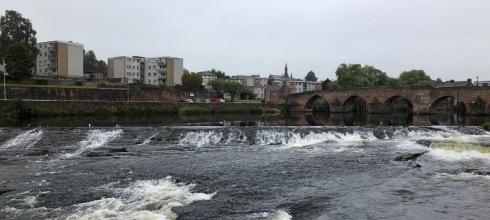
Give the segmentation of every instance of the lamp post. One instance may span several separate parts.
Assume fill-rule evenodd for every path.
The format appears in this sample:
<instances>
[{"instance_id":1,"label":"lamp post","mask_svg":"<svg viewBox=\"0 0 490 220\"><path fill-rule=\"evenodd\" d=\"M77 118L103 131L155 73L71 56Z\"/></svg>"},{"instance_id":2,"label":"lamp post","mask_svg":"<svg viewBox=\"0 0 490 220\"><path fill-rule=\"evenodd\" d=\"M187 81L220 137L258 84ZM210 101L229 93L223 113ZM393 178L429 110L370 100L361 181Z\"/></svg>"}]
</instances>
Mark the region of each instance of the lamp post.
<instances>
[{"instance_id":1,"label":"lamp post","mask_svg":"<svg viewBox=\"0 0 490 220\"><path fill-rule=\"evenodd\" d=\"M7 100L6 95L6 73L4 72L2 72L3 76L3 90L4 100Z\"/></svg>"}]
</instances>

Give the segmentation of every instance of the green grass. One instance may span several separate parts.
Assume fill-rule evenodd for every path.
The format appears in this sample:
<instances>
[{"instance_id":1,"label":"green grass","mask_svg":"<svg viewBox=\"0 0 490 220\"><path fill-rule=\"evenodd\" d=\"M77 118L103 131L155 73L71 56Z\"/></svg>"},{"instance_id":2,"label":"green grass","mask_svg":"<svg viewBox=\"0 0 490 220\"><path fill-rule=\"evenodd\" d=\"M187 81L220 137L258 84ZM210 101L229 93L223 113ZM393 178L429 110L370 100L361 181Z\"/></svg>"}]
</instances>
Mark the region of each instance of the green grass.
<instances>
[{"instance_id":1,"label":"green grass","mask_svg":"<svg viewBox=\"0 0 490 220\"><path fill-rule=\"evenodd\" d=\"M232 102L237 103L248 103L246 104L255 103L261 103L261 101L259 100L236 100Z\"/></svg>"},{"instance_id":2,"label":"green grass","mask_svg":"<svg viewBox=\"0 0 490 220\"><path fill-rule=\"evenodd\" d=\"M484 124L483 123L482 128L485 129L483 130L490 131L490 122L488 122Z\"/></svg>"}]
</instances>

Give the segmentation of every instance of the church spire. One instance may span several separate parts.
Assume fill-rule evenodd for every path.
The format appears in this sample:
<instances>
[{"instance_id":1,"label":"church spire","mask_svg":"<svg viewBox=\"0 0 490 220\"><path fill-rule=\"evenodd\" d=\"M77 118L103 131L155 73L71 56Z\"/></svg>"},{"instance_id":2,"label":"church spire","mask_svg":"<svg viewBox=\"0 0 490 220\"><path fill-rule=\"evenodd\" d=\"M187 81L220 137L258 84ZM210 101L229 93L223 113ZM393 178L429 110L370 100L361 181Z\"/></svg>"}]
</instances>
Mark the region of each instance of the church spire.
<instances>
[{"instance_id":1,"label":"church spire","mask_svg":"<svg viewBox=\"0 0 490 220\"><path fill-rule=\"evenodd\" d=\"M287 63L286 61L284 76L284 78L289 78L288 70Z\"/></svg>"}]
</instances>

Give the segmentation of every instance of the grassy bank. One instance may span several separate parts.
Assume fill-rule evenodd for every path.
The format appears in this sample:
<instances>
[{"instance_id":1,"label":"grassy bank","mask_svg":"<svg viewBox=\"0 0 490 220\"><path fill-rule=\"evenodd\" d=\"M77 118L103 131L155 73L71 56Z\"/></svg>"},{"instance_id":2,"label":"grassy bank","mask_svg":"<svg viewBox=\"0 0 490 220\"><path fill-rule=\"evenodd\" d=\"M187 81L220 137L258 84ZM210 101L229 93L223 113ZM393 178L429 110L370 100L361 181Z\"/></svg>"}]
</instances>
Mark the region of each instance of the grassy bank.
<instances>
[{"instance_id":1,"label":"grassy bank","mask_svg":"<svg viewBox=\"0 0 490 220\"><path fill-rule=\"evenodd\" d=\"M212 104L167 103L145 102L88 102L66 101L1 101L0 106L0 120L22 120L39 117L50 116L93 116L102 117L107 116L140 117L143 115L147 116L184 115L206 115L233 114L250 115L273 114L280 114L286 111L280 106L275 106L259 104L251 104L229 103L216 105Z\"/></svg>"},{"instance_id":2,"label":"grassy bank","mask_svg":"<svg viewBox=\"0 0 490 220\"><path fill-rule=\"evenodd\" d=\"M224 108L217 107L214 105L197 105L185 106L179 109L177 113L187 115L196 115L217 114L245 114L249 115L272 114L280 114L284 111L277 107L270 107L259 105L235 104L229 104Z\"/></svg>"}]
</instances>

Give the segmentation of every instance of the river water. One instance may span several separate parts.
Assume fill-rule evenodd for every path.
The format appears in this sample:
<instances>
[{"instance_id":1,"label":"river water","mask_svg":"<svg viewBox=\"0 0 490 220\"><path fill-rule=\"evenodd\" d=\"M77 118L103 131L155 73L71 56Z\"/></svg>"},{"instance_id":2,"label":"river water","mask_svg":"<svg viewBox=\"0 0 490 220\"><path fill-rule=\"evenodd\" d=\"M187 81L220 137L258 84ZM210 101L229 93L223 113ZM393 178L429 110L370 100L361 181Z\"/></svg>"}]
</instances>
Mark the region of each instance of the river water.
<instances>
[{"instance_id":1,"label":"river water","mask_svg":"<svg viewBox=\"0 0 490 220\"><path fill-rule=\"evenodd\" d=\"M268 123L218 123L218 127L203 123L164 126L83 126L68 127L41 125L26 127L0 127L0 219L6 219L487 219L490 214L490 134L474 126L429 125L425 126L310 126L287 125L272 126Z\"/></svg>"}]
</instances>

